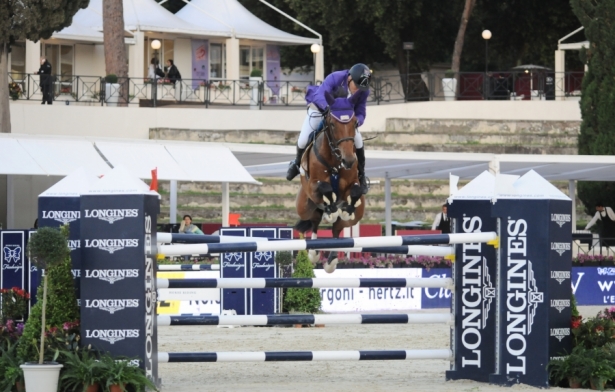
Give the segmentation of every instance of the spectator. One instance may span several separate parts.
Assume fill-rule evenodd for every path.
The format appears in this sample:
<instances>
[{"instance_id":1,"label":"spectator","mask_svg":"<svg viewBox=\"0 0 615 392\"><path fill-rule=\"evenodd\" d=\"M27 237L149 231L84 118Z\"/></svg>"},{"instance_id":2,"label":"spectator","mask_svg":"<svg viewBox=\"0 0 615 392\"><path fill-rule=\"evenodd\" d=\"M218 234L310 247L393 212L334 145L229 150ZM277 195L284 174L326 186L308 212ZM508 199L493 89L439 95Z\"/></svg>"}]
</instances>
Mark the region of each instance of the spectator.
<instances>
[{"instance_id":1,"label":"spectator","mask_svg":"<svg viewBox=\"0 0 615 392\"><path fill-rule=\"evenodd\" d=\"M52 86L53 85L52 68L51 64L47 61L46 57L42 56L40 60L41 60L41 65L39 69L36 73L40 75L40 82L39 82L42 92L42 102L43 106L46 102L49 105L53 104Z\"/></svg>"},{"instance_id":2,"label":"spectator","mask_svg":"<svg viewBox=\"0 0 615 392\"><path fill-rule=\"evenodd\" d=\"M447 214L447 204L443 204L441 212L437 214L432 225L432 230L440 230L444 234L451 233L450 226L450 219Z\"/></svg>"},{"instance_id":3,"label":"spectator","mask_svg":"<svg viewBox=\"0 0 615 392\"><path fill-rule=\"evenodd\" d=\"M168 59L170 60L167 60L167 71L166 76L169 81L175 86L176 81L181 81L181 75L174 63L172 59Z\"/></svg>"},{"instance_id":4,"label":"spectator","mask_svg":"<svg viewBox=\"0 0 615 392\"><path fill-rule=\"evenodd\" d=\"M198 234L202 235L204 234L197 226L192 223L192 219L190 215L184 215L183 220L180 226L179 231L180 234Z\"/></svg>"},{"instance_id":5,"label":"spectator","mask_svg":"<svg viewBox=\"0 0 615 392\"><path fill-rule=\"evenodd\" d=\"M153 59L152 57L150 64L148 68L148 78L153 81L158 78L160 77L164 77L164 73L160 68L158 59L154 57Z\"/></svg>"},{"instance_id":6,"label":"spectator","mask_svg":"<svg viewBox=\"0 0 615 392\"><path fill-rule=\"evenodd\" d=\"M596 224L599 219L602 223L600 231L601 246L615 246L615 214L611 207L604 207L604 203L598 202L595 207L596 209L596 213L590 222L586 225L585 230L587 230L595 224Z\"/></svg>"}]
</instances>

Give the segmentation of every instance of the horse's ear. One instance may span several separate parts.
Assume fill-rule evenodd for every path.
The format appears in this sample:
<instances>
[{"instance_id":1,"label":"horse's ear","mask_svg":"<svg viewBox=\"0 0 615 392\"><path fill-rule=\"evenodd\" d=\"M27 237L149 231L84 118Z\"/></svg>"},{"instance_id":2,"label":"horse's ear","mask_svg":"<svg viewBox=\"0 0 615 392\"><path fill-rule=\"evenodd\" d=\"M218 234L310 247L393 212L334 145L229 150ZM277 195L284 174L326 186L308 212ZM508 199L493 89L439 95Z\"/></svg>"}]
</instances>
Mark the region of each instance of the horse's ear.
<instances>
[{"instance_id":1,"label":"horse's ear","mask_svg":"<svg viewBox=\"0 0 615 392\"><path fill-rule=\"evenodd\" d=\"M329 92L325 91L325 98L329 106L333 105L333 104L335 101L335 99Z\"/></svg>"},{"instance_id":2,"label":"horse's ear","mask_svg":"<svg viewBox=\"0 0 615 392\"><path fill-rule=\"evenodd\" d=\"M355 106L359 99L360 91L358 91L353 94L352 94L350 98L348 98L348 102L353 106Z\"/></svg>"}]
</instances>

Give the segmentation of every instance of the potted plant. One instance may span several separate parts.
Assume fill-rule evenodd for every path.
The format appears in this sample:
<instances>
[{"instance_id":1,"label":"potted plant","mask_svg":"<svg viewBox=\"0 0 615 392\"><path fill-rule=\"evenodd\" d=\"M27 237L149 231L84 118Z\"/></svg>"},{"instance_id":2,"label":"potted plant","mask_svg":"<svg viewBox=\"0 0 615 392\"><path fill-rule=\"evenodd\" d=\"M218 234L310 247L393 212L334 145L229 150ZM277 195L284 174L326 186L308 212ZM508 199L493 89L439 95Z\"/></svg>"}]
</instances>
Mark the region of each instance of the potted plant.
<instances>
[{"instance_id":1,"label":"potted plant","mask_svg":"<svg viewBox=\"0 0 615 392\"><path fill-rule=\"evenodd\" d=\"M554 359L549 362L548 367L550 380L556 385L557 385L564 381L571 389L581 388L583 383L586 379L585 373L586 371L585 367L587 359L586 354L587 350L582 347L575 347L571 354L560 359Z\"/></svg>"},{"instance_id":2,"label":"potted plant","mask_svg":"<svg viewBox=\"0 0 615 392\"><path fill-rule=\"evenodd\" d=\"M312 314L318 312L321 307L321 299L319 289L315 288L288 288L283 303L284 309L294 314ZM314 278L313 266L308 257L307 251L303 250L298 253L296 260L295 270L291 277L295 278Z\"/></svg>"},{"instance_id":3,"label":"potted plant","mask_svg":"<svg viewBox=\"0 0 615 392\"><path fill-rule=\"evenodd\" d=\"M60 370L63 365L55 362L56 357L50 362L44 363L45 345L45 337L47 293L47 284L48 274L44 274L43 279L43 287L40 344L38 363L26 363L19 366L23 369L26 389L30 391L45 392L56 392L58 383ZM48 268L63 263L70 255L70 250L67 245L66 237L59 229L48 227L38 228L38 230L30 239L28 245L28 250L30 254L30 260L39 270Z\"/></svg>"},{"instance_id":4,"label":"potted plant","mask_svg":"<svg viewBox=\"0 0 615 392\"><path fill-rule=\"evenodd\" d=\"M258 69L253 69L250 74L249 81L250 79L251 97L251 101L250 103L251 109L258 109L259 103L259 92L262 81L263 80L262 75L262 70Z\"/></svg>"},{"instance_id":5,"label":"potted plant","mask_svg":"<svg viewBox=\"0 0 615 392\"><path fill-rule=\"evenodd\" d=\"M2 323L5 323L9 320L13 320L20 321L26 318L30 296L24 290L17 287L14 287L10 289L0 289L1 299L0 306Z\"/></svg>"},{"instance_id":6,"label":"potted plant","mask_svg":"<svg viewBox=\"0 0 615 392\"><path fill-rule=\"evenodd\" d=\"M105 100L108 106L118 106L119 99L121 94L120 93L120 85L118 82L118 77L114 74L110 74L104 77L105 83Z\"/></svg>"},{"instance_id":7,"label":"potted plant","mask_svg":"<svg viewBox=\"0 0 615 392\"><path fill-rule=\"evenodd\" d=\"M0 346L0 374L4 374L0 379L0 390L5 391L12 391L16 389L19 392L23 392L24 388L23 381L23 374L17 356L16 344L12 343L9 339L6 339L4 344Z\"/></svg>"},{"instance_id":8,"label":"potted plant","mask_svg":"<svg viewBox=\"0 0 615 392\"><path fill-rule=\"evenodd\" d=\"M99 361L96 357L95 353L88 348L78 349L74 351L66 351L61 354L64 361L65 369L61 377L61 381L64 388L76 391L89 392L98 392L100 384L104 381L105 369L103 362Z\"/></svg>"},{"instance_id":9,"label":"potted plant","mask_svg":"<svg viewBox=\"0 0 615 392\"><path fill-rule=\"evenodd\" d=\"M442 87L445 101L454 101L457 89L456 90L457 84L457 80L455 77L455 72L451 70L447 70L444 75L444 77L442 80Z\"/></svg>"},{"instance_id":10,"label":"potted plant","mask_svg":"<svg viewBox=\"0 0 615 392\"><path fill-rule=\"evenodd\" d=\"M613 366L613 359L610 350L603 347L584 350L584 362L581 366L581 379L585 384L589 383L591 389L604 390L606 382L615 378L615 369Z\"/></svg>"},{"instance_id":11,"label":"potted plant","mask_svg":"<svg viewBox=\"0 0 615 392\"><path fill-rule=\"evenodd\" d=\"M145 388L149 388L153 390L157 390L155 384L146 377L144 370L132 364L131 360L127 358L114 358L109 355L103 355L100 360L104 368L102 376L106 381L106 386L110 392L125 392L128 386L132 386L137 390L141 390Z\"/></svg>"}]
</instances>

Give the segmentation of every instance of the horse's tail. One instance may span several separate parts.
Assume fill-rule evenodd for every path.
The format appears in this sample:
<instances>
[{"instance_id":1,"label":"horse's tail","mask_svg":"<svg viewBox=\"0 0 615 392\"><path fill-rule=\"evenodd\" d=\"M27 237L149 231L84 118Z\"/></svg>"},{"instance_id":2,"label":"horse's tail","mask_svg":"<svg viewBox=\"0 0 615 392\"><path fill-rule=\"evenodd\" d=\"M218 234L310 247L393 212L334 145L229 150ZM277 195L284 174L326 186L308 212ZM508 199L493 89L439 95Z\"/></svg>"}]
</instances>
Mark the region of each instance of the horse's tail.
<instances>
[{"instance_id":1,"label":"horse's tail","mask_svg":"<svg viewBox=\"0 0 615 392\"><path fill-rule=\"evenodd\" d=\"M295 225L294 227L298 232L303 233L304 233L312 229L312 222L309 220L299 220Z\"/></svg>"}]
</instances>

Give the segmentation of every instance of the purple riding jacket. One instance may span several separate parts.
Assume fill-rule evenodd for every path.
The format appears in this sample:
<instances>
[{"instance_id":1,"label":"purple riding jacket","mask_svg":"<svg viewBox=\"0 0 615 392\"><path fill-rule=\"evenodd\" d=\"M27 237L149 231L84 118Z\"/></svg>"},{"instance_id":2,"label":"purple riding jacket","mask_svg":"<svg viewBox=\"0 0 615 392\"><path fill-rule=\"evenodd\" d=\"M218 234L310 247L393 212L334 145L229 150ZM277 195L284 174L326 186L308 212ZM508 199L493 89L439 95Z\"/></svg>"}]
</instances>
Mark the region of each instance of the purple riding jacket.
<instances>
[{"instance_id":1,"label":"purple riding jacket","mask_svg":"<svg viewBox=\"0 0 615 392\"><path fill-rule=\"evenodd\" d=\"M308 104L315 104L320 110L324 110L328 105L325 96L325 92L328 92L333 95L338 88L342 87L344 91L348 91L348 70L334 72L328 75L320 86L309 86L307 89L306 100ZM366 116L366 103L369 95L369 91L359 91L354 94L359 94L359 98L354 107L354 112L358 122L358 126L362 125Z\"/></svg>"}]
</instances>

